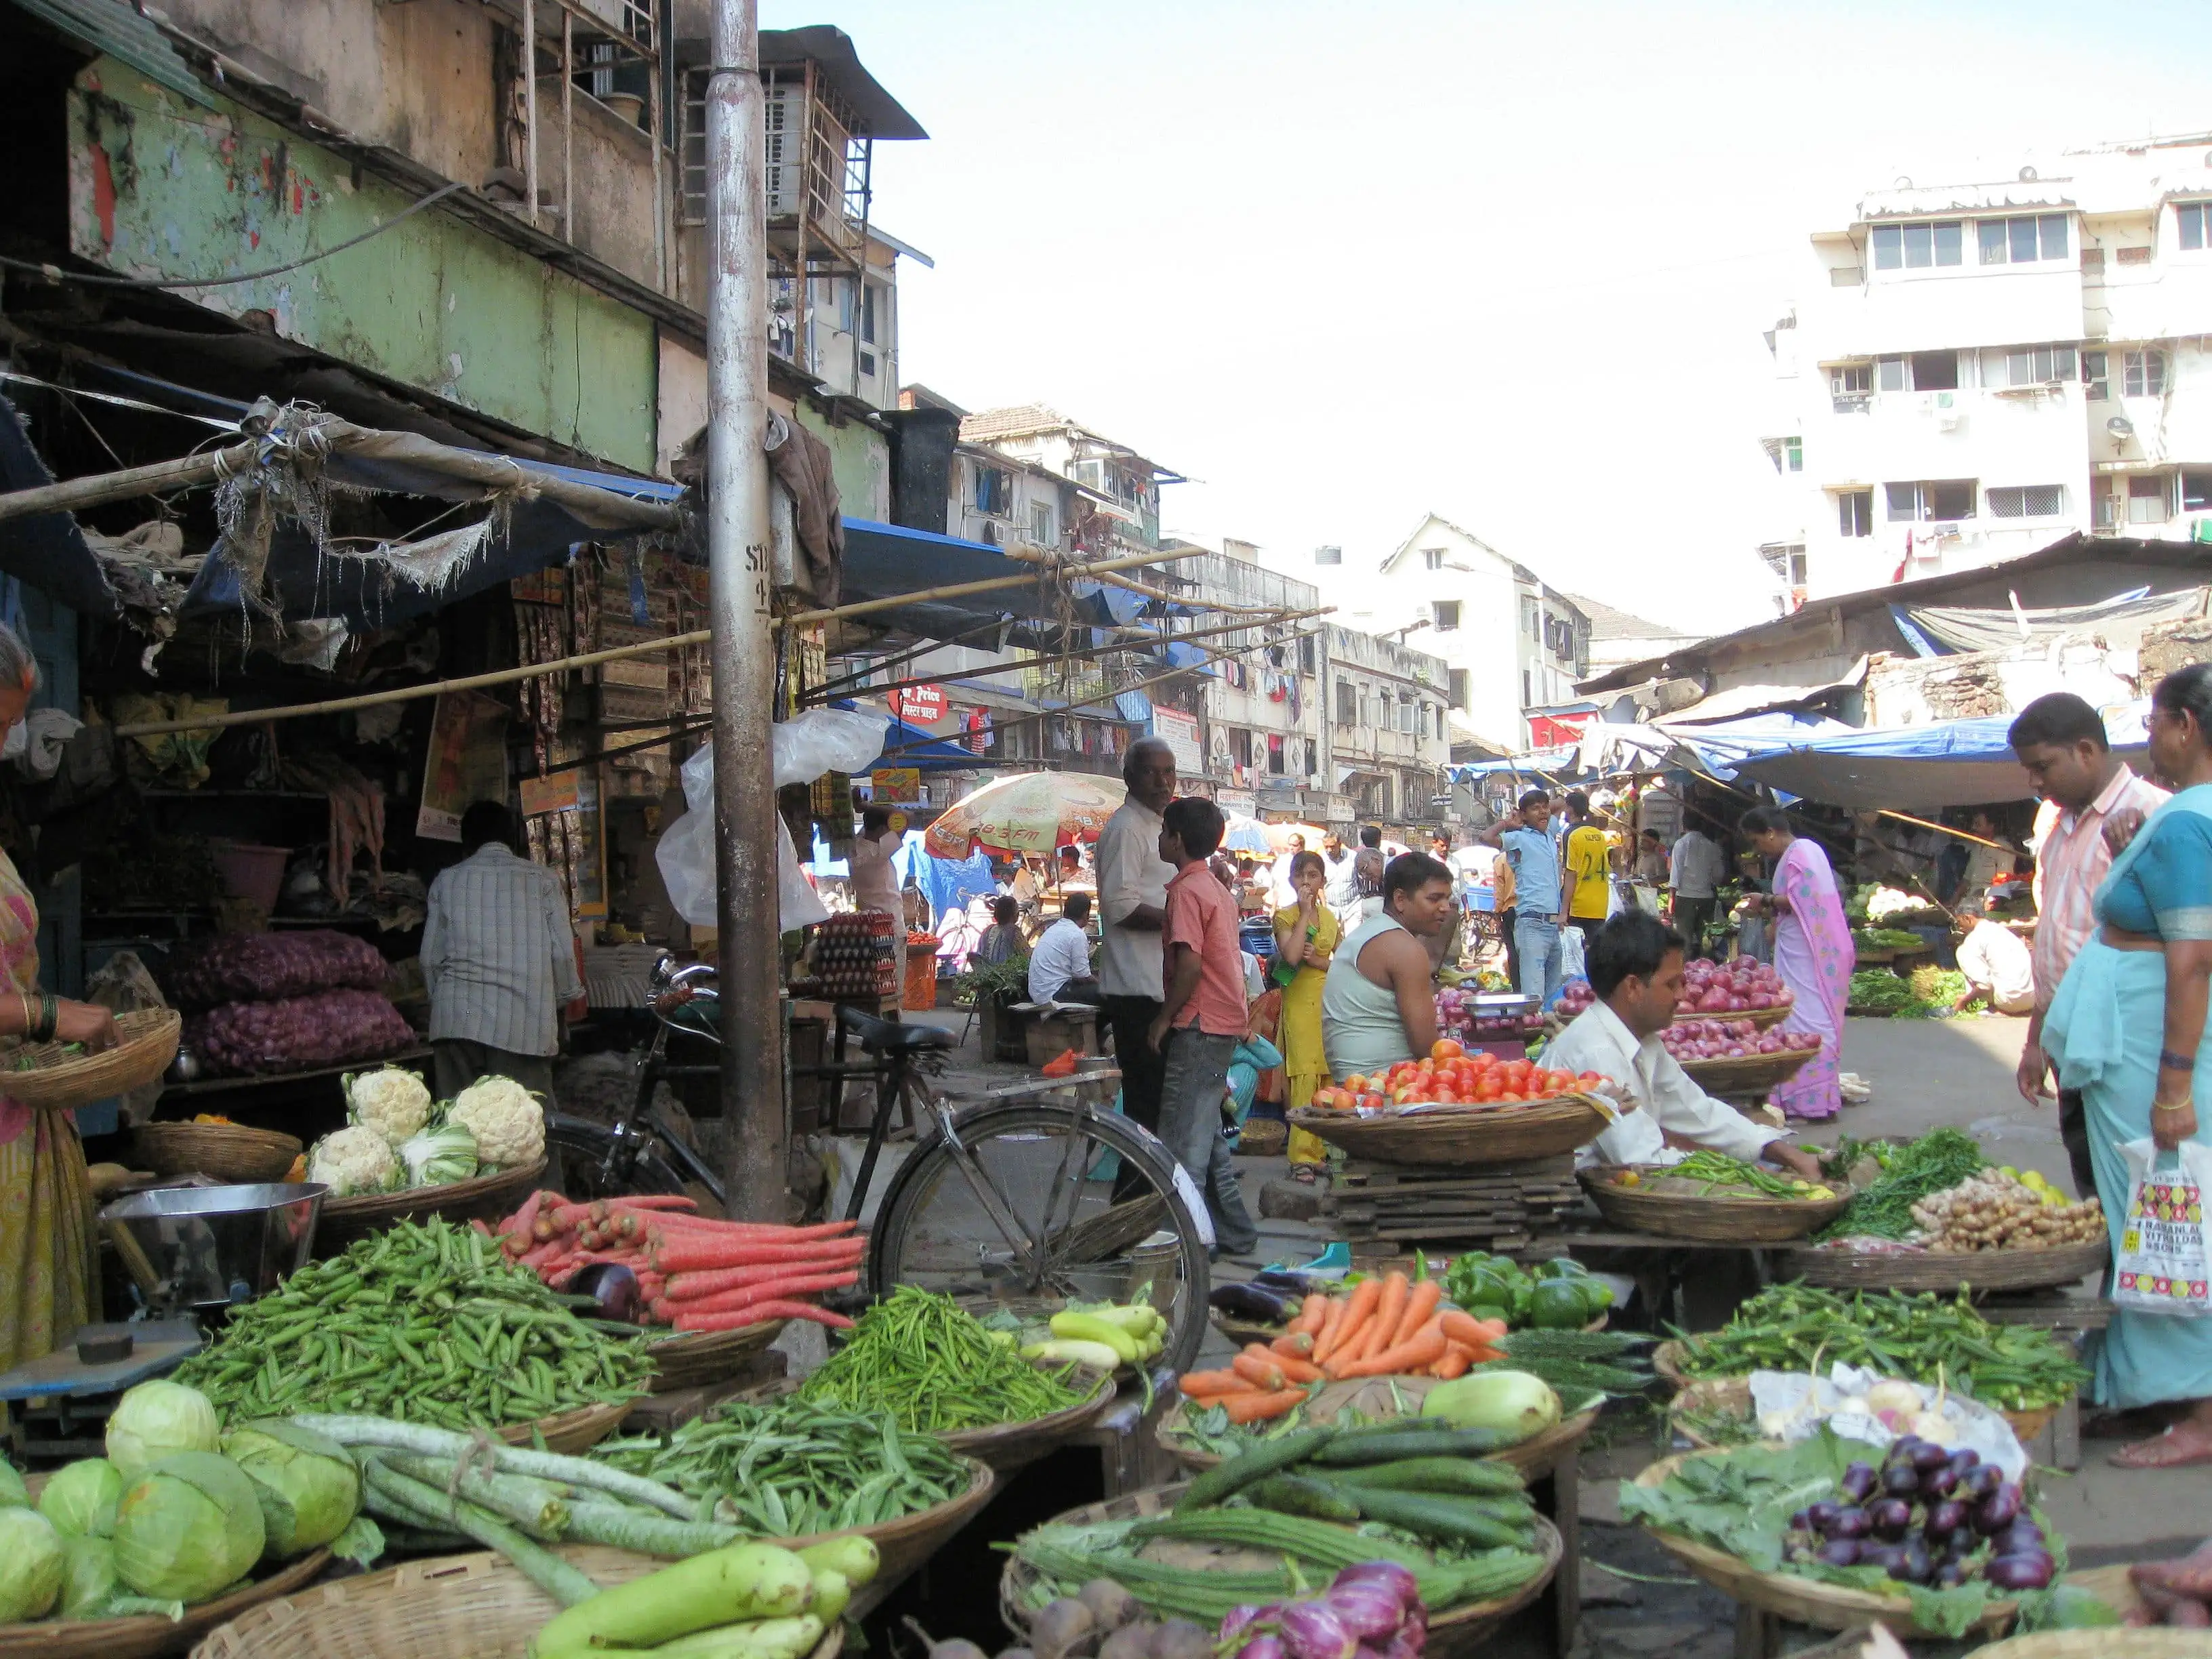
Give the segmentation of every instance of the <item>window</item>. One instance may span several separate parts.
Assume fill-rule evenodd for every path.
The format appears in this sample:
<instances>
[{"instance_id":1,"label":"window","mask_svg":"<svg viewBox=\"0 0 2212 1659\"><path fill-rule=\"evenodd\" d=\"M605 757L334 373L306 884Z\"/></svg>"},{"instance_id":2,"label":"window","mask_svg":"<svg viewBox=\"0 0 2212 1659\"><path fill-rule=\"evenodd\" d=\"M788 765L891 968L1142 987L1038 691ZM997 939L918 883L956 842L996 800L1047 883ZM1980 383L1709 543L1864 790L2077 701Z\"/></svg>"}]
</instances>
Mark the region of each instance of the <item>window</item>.
<instances>
[{"instance_id":1,"label":"window","mask_svg":"<svg viewBox=\"0 0 2212 1659\"><path fill-rule=\"evenodd\" d=\"M1837 413L1861 412L1866 409L1873 389L1874 365L1863 362L1833 367L1830 371L1832 410Z\"/></svg>"},{"instance_id":2,"label":"window","mask_svg":"<svg viewBox=\"0 0 2212 1659\"><path fill-rule=\"evenodd\" d=\"M1461 604L1457 601L1434 601L1431 605L1434 628L1440 632L1456 630L1460 625Z\"/></svg>"},{"instance_id":3,"label":"window","mask_svg":"<svg viewBox=\"0 0 2212 1659\"><path fill-rule=\"evenodd\" d=\"M1048 549L1055 544L1054 509L1049 503L1038 502L1030 504L1030 539L1036 546Z\"/></svg>"},{"instance_id":4,"label":"window","mask_svg":"<svg viewBox=\"0 0 2212 1659\"><path fill-rule=\"evenodd\" d=\"M2005 384L2015 387L2043 385L2074 378L2075 371L2075 351L2069 346L2010 349L2005 355Z\"/></svg>"},{"instance_id":5,"label":"window","mask_svg":"<svg viewBox=\"0 0 2212 1659\"><path fill-rule=\"evenodd\" d=\"M2068 215L2054 214L1977 221L1980 264L1988 265L2064 259L2069 257Z\"/></svg>"},{"instance_id":6,"label":"window","mask_svg":"<svg viewBox=\"0 0 2212 1659\"><path fill-rule=\"evenodd\" d=\"M2191 203L2176 205L2179 232L2179 246L2183 250L2197 251L2212 246L2212 203Z\"/></svg>"},{"instance_id":7,"label":"window","mask_svg":"<svg viewBox=\"0 0 2212 1659\"><path fill-rule=\"evenodd\" d=\"M977 510L987 514L1003 517L1012 512L1012 474L1006 470L980 465L975 471L975 504Z\"/></svg>"},{"instance_id":8,"label":"window","mask_svg":"<svg viewBox=\"0 0 2212 1659\"><path fill-rule=\"evenodd\" d=\"M2081 370L2087 398L2093 401L2108 400L2111 396L2108 380L2107 354L2102 351L2090 352L2081 353Z\"/></svg>"},{"instance_id":9,"label":"window","mask_svg":"<svg viewBox=\"0 0 2212 1659\"><path fill-rule=\"evenodd\" d=\"M2128 480L2128 522L2134 524L2163 524L2169 517L2167 486L2166 478L2160 474L2132 475Z\"/></svg>"},{"instance_id":10,"label":"window","mask_svg":"<svg viewBox=\"0 0 2212 1659\"><path fill-rule=\"evenodd\" d=\"M1319 546L1315 550L1313 562L1317 566L1340 566L1342 562L1342 550L1340 546Z\"/></svg>"},{"instance_id":11,"label":"window","mask_svg":"<svg viewBox=\"0 0 2212 1659\"><path fill-rule=\"evenodd\" d=\"M1959 520L1974 516L1975 482L1970 479L1891 483L1885 484L1887 515L1890 521L1930 521Z\"/></svg>"},{"instance_id":12,"label":"window","mask_svg":"<svg viewBox=\"0 0 2212 1659\"><path fill-rule=\"evenodd\" d=\"M2212 511L2212 471L2185 471L2181 475L2182 509L2187 512Z\"/></svg>"},{"instance_id":13,"label":"window","mask_svg":"<svg viewBox=\"0 0 2212 1659\"><path fill-rule=\"evenodd\" d=\"M2064 490L2061 484L2034 486L1991 487L1985 494L1990 515L1995 518L2027 518L2057 516L2063 512Z\"/></svg>"},{"instance_id":14,"label":"window","mask_svg":"<svg viewBox=\"0 0 2212 1659\"><path fill-rule=\"evenodd\" d=\"M1267 740L1267 771L1272 775L1283 775L1287 770L1286 740L1281 734L1269 734Z\"/></svg>"},{"instance_id":15,"label":"window","mask_svg":"<svg viewBox=\"0 0 2212 1659\"><path fill-rule=\"evenodd\" d=\"M1845 538L1863 538L1872 535L1873 494L1871 489L1838 491L1838 534Z\"/></svg>"},{"instance_id":16,"label":"window","mask_svg":"<svg viewBox=\"0 0 2212 1659\"><path fill-rule=\"evenodd\" d=\"M870 283L864 284L860 322L860 338L865 343L872 344L877 343L878 296L881 285Z\"/></svg>"},{"instance_id":17,"label":"window","mask_svg":"<svg viewBox=\"0 0 2212 1659\"><path fill-rule=\"evenodd\" d=\"M1467 712L1470 707L1470 677L1468 670L1454 668L1449 671L1449 693L1450 708Z\"/></svg>"},{"instance_id":18,"label":"window","mask_svg":"<svg viewBox=\"0 0 2212 1659\"><path fill-rule=\"evenodd\" d=\"M1229 731L1230 751L1232 762L1237 766L1249 768L1253 764L1253 732L1248 728L1232 727Z\"/></svg>"},{"instance_id":19,"label":"window","mask_svg":"<svg viewBox=\"0 0 2212 1659\"><path fill-rule=\"evenodd\" d=\"M1533 702L1530 672L1525 669L1522 672L1522 702L1524 708L1531 706Z\"/></svg>"},{"instance_id":20,"label":"window","mask_svg":"<svg viewBox=\"0 0 2212 1659\"><path fill-rule=\"evenodd\" d=\"M1300 673L1310 675L1317 672L1317 648L1315 636L1310 634L1300 637L1298 643L1298 665Z\"/></svg>"},{"instance_id":21,"label":"window","mask_svg":"<svg viewBox=\"0 0 2212 1659\"><path fill-rule=\"evenodd\" d=\"M1308 738L1304 740L1304 765L1302 770L1306 776L1312 777L1319 772L1317 744L1315 739Z\"/></svg>"},{"instance_id":22,"label":"window","mask_svg":"<svg viewBox=\"0 0 2212 1659\"><path fill-rule=\"evenodd\" d=\"M1910 390L1910 383L1907 360L1901 357L1886 357L1878 360L1875 367L1877 389L1885 392Z\"/></svg>"},{"instance_id":23,"label":"window","mask_svg":"<svg viewBox=\"0 0 2212 1659\"><path fill-rule=\"evenodd\" d=\"M1959 221L1875 225L1871 234L1876 270L1917 269L1936 266L1958 266L1962 263L1963 223Z\"/></svg>"},{"instance_id":24,"label":"window","mask_svg":"<svg viewBox=\"0 0 2212 1659\"><path fill-rule=\"evenodd\" d=\"M2148 265L2153 262L2154 248L2146 245L2117 248L2114 260L2119 265Z\"/></svg>"},{"instance_id":25,"label":"window","mask_svg":"<svg viewBox=\"0 0 2212 1659\"><path fill-rule=\"evenodd\" d=\"M1784 441L1784 458L1786 470L1790 472L1802 472L1803 465L1802 439L1797 437L1790 437Z\"/></svg>"},{"instance_id":26,"label":"window","mask_svg":"<svg viewBox=\"0 0 2212 1659\"><path fill-rule=\"evenodd\" d=\"M1348 680L1338 679L1335 687L1335 720L1338 725L1351 726L1358 724L1358 702L1357 687Z\"/></svg>"},{"instance_id":27,"label":"window","mask_svg":"<svg viewBox=\"0 0 2212 1659\"><path fill-rule=\"evenodd\" d=\"M1531 639L1540 638L1538 619L1538 607L1536 600L1532 597L1523 596L1521 602L1522 628Z\"/></svg>"},{"instance_id":28,"label":"window","mask_svg":"<svg viewBox=\"0 0 2212 1659\"><path fill-rule=\"evenodd\" d=\"M2157 397L2164 395L2166 380L2166 356L2158 349L2124 352L2124 395L2129 397Z\"/></svg>"},{"instance_id":29,"label":"window","mask_svg":"<svg viewBox=\"0 0 2212 1659\"><path fill-rule=\"evenodd\" d=\"M1807 556L1802 546L1791 546L1787 552L1788 583L1794 589L1801 590L1807 586Z\"/></svg>"},{"instance_id":30,"label":"window","mask_svg":"<svg viewBox=\"0 0 2212 1659\"><path fill-rule=\"evenodd\" d=\"M1422 555L1425 569L1436 570L1443 568L1445 556L1445 550L1439 548L1422 549Z\"/></svg>"},{"instance_id":31,"label":"window","mask_svg":"<svg viewBox=\"0 0 2212 1659\"><path fill-rule=\"evenodd\" d=\"M1397 728L1401 734L1411 735L1414 733L1417 708L1412 702L1401 702L1397 708Z\"/></svg>"},{"instance_id":32,"label":"window","mask_svg":"<svg viewBox=\"0 0 2212 1659\"><path fill-rule=\"evenodd\" d=\"M1960 385L1960 353L1954 351L1915 353L1911 356L1911 387L1915 391L1955 390Z\"/></svg>"}]
</instances>

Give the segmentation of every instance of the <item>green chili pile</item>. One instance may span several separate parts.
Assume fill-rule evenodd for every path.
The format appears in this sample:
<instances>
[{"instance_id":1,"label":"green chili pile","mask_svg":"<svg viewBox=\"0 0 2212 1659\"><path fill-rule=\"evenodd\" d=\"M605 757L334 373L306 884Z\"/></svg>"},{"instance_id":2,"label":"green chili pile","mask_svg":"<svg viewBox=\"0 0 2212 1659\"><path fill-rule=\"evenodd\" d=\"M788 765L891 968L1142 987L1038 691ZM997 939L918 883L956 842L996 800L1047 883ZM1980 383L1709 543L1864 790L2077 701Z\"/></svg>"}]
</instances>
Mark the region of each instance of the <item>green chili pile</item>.
<instances>
[{"instance_id":1,"label":"green chili pile","mask_svg":"<svg viewBox=\"0 0 2212 1659\"><path fill-rule=\"evenodd\" d=\"M949 1297L907 1285L862 1315L838 1351L802 1387L799 1396L815 1402L836 1402L853 1410L886 1412L904 1429L943 1434L1030 1420L1076 1406L1084 1397L1067 1383L1073 1366L1042 1371L1020 1358L1010 1336L990 1331Z\"/></svg>"},{"instance_id":2,"label":"green chili pile","mask_svg":"<svg viewBox=\"0 0 2212 1659\"><path fill-rule=\"evenodd\" d=\"M1998 1410L2027 1410L2057 1405L2088 1382L2090 1374L2051 1333L2034 1327L1995 1325L1983 1319L1963 1294L1952 1301L1934 1294L1858 1291L1847 1295L1793 1283L1775 1286L1743 1304L1729 1324L1717 1333L1682 1337L1681 1371L1693 1379L1744 1376L1759 1370L1802 1370L1839 1362L1930 1386L1942 1382Z\"/></svg>"},{"instance_id":3,"label":"green chili pile","mask_svg":"<svg viewBox=\"0 0 2212 1659\"><path fill-rule=\"evenodd\" d=\"M735 1402L682 1425L670 1436L640 1437L601 1443L591 1458L716 1504L716 1513L761 1534L789 1537L878 1525L933 1507L969 1490L972 1473L964 1460L933 1436L903 1431L882 1412L862 1412L788 1396L767 1404Z\"/></svg>"},{"instance_id":4,"label":"green chili pile","mask_svg":"<svg viewBox=\"0 0 2212 1659\"><path fill-rule=\"evenodd\" d=\"M1816 1242L1863 1236L1904 1241L1920 1231L1911 1214L1912 1206L1935 1193L1948 1190L1987 1167L1988 1160L1971 1135L1946 1125L1900 1146L1875 1142L1869 1149L1881 1166L1881 1174L1859 1191L1836 1219L1814 1236Z\"/></svg>"},{"instance_id":5,"label":"green chili pile","mask_svg":"<svg viewBox=\"0 0 2212 1659\"><path fill-rule=\"evenodd\" d=\"M1805 1184L1770 1172L1716 1151L1702 1148L1652 1177L1702 1183L1704 1194L1723 1187L1747 1188L1770 1196L1795 1200L1805 1196L1798 1188Z\"/></svg>"},{"instance_id":6,"label":"green chili pile","mask_svg":"<svg viewBox=\"0 0 2212 1659\"><path fill-rule=\"evenodd\" d=\"M234 1310L220 1338L180 1368L176 1379L201 1389L230 1423L303 1411L362 1413L457 1430L522 1423L641 1393L652 1370L646 1334L623 1335L587 1323L530 1270L506 1262L495 1243L471 1229L437 1219L400 1224L356 1243L339 1257L303 1267L275 1291Z\"/></svg>"}]
</instances>

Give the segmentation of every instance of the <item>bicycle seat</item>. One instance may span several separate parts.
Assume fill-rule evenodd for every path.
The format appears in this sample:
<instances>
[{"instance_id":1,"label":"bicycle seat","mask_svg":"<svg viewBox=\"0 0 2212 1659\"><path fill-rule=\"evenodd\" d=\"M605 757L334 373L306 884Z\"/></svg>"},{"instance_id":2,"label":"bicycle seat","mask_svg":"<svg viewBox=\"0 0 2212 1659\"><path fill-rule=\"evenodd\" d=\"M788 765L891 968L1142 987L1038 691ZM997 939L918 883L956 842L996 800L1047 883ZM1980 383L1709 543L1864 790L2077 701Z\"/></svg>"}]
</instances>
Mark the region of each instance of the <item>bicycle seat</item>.
<instances>
[{"instance_id":1,"label":"bicycle seat","mask_svg":"<svg viewBox=\"0 0 2212 1659\"><path fill-rule=\"evenodd\" d=\"M904 1024L868 1015L842 1006L838 1012L839 1024L858 1038L864 1048L872 1053L938 1049L953 1047L953 1035L943 1028L925 1023Z\"/></svg>"}]
</instances>

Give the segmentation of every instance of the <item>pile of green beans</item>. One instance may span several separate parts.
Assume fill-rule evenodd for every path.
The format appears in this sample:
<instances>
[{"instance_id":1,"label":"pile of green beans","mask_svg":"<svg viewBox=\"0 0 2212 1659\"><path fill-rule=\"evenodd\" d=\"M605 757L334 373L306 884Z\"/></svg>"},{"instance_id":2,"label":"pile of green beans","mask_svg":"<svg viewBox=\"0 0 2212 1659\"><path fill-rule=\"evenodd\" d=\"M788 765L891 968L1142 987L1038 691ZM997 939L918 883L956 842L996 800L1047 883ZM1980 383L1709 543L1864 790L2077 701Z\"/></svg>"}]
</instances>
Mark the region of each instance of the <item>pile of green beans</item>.
<instances>
[{"instance_id":1,"label":"pile of green beans","mask_svg":"<svg viewBox=\"0 0 2212 1659\"><path fill-rule=\"evenodd\" d=\"M799 1390L804 1399L862 1410L887 1412L905 1429L944 1433L1028 1421L1076 1406L1083 1397L1065 1381L1073 1367L1042 1371L1020 1358L1013 1343L990 1331L949 1297L908 1285L863 1314L841 1347Z\"/></svg>"},{"instance_id":2,"label":"pile of green beans","mask_svg":"<svg viewBox=\"0 0 2212 1659\"><path fill-rule=\"evenodd\" d=\"M1693 1378L1745 1376L1757 1370L1802 1370L1838 1362L1931 1386L1942 1382L1987 1406L2004 1410L2029 1410L2058 1404L2089 1381L2090 1374L2051 1332L2029 1326L1995 1325L1982 1318L1963 1294L1950 1301L1935 1294L1858 1291L1847 1295L1793 1283L1773 1287L1747 1301L1722 1331L1693 1337L1674 1333L1683 1342L1682 1374Z\"/></svg>"},{"instance_id":3,"label":"pile of green beans","mask_svg":"<svg viewBox=\"0 0 2212 1659\"><path fill-rule=\"evenodd\" d=\"M788 1537L879 1525L933 1506L967 1491L972 1471L963 1459L931 1435L903 1431L883 1413L854 1411L790 1396L769 1403L733 1402L683 1425L672 1433L602 1442L591 1458L711 1502L715 1516L766 1535Z\"/></svg>"},{"instance_id":4,"label":"pile of green beans","mask_svg":"<svg viewBox=\"0 0 2212 1659\"><path fill-rule=\"evenodd\" d=\"M301 1267L276 1291L234 1310L221 1336L179 1370L177 1380L201 1389L228 1423L305 1411L361 1413L462 1431L522 1423L641 1393L652 1370L646 1334L622 1335L588 1324L531 1271L505 1261L495 1244L472 1229L437 1219L404 1222L355 1243L341 1256Z\"/></svg>"}]
</instances>

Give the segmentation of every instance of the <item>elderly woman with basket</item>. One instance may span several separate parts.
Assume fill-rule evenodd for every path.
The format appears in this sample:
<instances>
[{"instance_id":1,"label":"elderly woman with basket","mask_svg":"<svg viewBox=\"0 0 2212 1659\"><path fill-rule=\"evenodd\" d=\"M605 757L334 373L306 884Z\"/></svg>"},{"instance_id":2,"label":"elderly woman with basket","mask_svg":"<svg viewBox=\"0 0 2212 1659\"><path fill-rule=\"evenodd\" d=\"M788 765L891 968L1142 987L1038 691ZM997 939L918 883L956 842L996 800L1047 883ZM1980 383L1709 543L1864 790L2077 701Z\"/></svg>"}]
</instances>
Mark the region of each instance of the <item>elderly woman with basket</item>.
<instances>
[{"instance_id":1,"label":"elderly woman with basket","mask_svg":"<svg viewBox=\"0 0 2212 1659\"><path fill-rule=\"evenodd\" d=\"M27 1106L0 1094L0 1370L52 1352L60 1338L93 1317L97 1293L94 1206L72 1113ZM0 1042L63 1041L98 1050L115 1041L114 1016L104 1006L62 1000L39 989L38 914L29 890L5 854L0 854ZM15 634L0 625L0 740L25 717L37 680L35 659Z\"/></svg>"},{"instance_id":2,"label":"elderly woman with basket","mask_svg":"<svg viewBox=\"0 0 2212 1659\"><path fill-rule=\"evenodd\" d=\"M2160 1435L2128 1445L2110 1460L2123 1468L2171 1468L2212 1463L2212 1316L2201 1280L2166 1282L2131 1270L2129 1235L2140 1233L2153 1256L2164 1254L2157 1241L2203 1236L2192 1216L2131 1216L2136 1182L2156 1170L2162 1178L2185 1146L2212 1154L2193 1097L2197 1080L2212 1085L2212 1043L2207 1041L2208 987L2212 985L2212 666L2196 664L2169 675L2153 692L2148 738L2153 768L2177 793L2147 817L2118 814L2106 832L2116 842L2132 830L2093 902L2100 928L2071 962L2045 1018L2042 1040L2063 1088L2080 1090L2098 1192L2113 1241L2118 1311L2096 1347L2096 1399L2113 1409L2156 1408L2173 1419Z\"/></svg>"}]
</instances>

